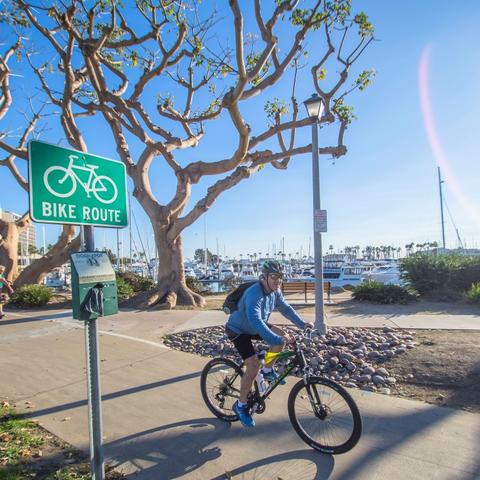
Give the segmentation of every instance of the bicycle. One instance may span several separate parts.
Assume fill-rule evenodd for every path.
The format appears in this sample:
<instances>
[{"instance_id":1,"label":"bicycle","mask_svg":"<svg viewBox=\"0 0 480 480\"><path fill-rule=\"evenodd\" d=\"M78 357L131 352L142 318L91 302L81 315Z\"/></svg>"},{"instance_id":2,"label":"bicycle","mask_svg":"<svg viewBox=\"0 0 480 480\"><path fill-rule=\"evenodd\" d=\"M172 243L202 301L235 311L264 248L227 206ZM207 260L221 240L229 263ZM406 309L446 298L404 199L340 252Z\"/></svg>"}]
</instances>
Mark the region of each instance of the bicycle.
<instances>
[{"instance_id":1,"label":"bicycle","mask_svg":"<svg viewBox=\"0 0 480 480\"><path fill-rule=\"evenodd\" d=\"M44 185L50 193L60 198L67 198L74 194L79 183L86 192L88 198L90 198L90 193L93 193L97 200L105 204L109 204L115 201L118 195L118 191L116 186L112 179L104 175L99 175L94 171L100 166L84 164L85 166L74 165L74 160L80 158L76 155L69 155L69 164L67 168L57 165L52 166L46 169L43 177ZM80 179L75 170L90 172L86 184Z\"/></svg>"},{"instance_id":2,"label":"bicycle","mask_svg":"<svg viewBox=\"0 0 480 480\"><path fill-rule=\"evenodd\" d=\"M285 350L279 353L266 352L265 360L266 364L275 359L286 360L284 369L276 380L269 384L265 392L261 395L256 380L249 395L247 404L251 414L263 414L266 409L266 400L285 377L296 370L301 372L303 378L293 386L288 398L288 414L293 427L302 440L315 450L329 454L342 454L352 449L359 441L362 431L362 422L359 410L351 395L340 385L329 379L313 375L312 370L305 357L303 339L311 339L311 332L304 335L296 334L292 350ZM238 421L238 417L232 410L233 405L239 397L243 363L239 364L228 358L218 357L209 361L203 369L200 380L202 397L210 411L219 418L228 422Z\"/></svg>"}]
</instances>

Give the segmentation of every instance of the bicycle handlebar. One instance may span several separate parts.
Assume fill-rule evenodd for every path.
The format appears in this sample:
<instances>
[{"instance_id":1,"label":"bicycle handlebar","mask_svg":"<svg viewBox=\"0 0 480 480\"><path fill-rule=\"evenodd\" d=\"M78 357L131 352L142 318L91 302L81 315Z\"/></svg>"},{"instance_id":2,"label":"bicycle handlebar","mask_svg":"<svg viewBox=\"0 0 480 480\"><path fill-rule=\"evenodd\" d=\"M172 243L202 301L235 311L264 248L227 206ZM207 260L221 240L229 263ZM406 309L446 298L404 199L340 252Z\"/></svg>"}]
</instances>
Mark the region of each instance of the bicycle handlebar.
<instances>
[{"instance_id":1,"label":"bicycle handlebar","mask_svg":"<svg viewBox=\"0 0 480 480\"><path fill-rule=\"evenodd\" d=\"M291 344L297 347L298 343L302 341L303 339L312 340L314 329L312 328L307 328L302 331L299 332L292 335L295 341Z\"/></svg>"}]
</instances>

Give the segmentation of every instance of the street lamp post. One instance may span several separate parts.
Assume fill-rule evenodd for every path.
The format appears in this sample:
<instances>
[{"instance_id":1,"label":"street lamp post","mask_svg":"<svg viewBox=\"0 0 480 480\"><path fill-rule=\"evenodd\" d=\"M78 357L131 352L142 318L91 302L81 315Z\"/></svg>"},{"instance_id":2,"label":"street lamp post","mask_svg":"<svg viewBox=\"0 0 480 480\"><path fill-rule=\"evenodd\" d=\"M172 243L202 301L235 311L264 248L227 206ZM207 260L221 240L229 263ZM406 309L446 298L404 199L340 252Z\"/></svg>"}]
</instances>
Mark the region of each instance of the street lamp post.
<instances>
[{"instance_id":1,"label":"street lamp post","mask_svg":"<svg viewBox=\"0 0 480 480\"><path fill-rule=\"evenodd\" d=\"M309 117L313 120L312 125L312 169L313 191L313 216L314 238L315 279L315 327L321 334L325 334L327 330L325 322L324 307L323 274L322 243L321 230L318 224L320 215L320 188L319 165L318 126L318 122L322 115L323 109L323 104L322 99L316 94L314 94L304 102Z\"/></svg>"}]
</instances>

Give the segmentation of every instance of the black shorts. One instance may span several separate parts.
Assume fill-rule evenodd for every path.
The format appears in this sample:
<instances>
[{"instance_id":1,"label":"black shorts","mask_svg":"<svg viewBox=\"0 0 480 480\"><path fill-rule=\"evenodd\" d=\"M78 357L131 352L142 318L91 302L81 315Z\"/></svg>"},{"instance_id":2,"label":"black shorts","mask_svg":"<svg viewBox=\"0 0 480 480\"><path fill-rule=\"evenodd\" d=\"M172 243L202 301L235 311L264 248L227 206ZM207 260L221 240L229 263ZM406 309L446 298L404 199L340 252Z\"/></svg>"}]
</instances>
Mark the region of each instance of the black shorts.
<instances>
[{"instance_id":1,"label":"black shorts","mask_svg":"<svg viewBox=\"0 0 480 480\"><path fill-rule=\"evenodd\" d=\"M229 339L234 345L243 360L245 360L250 357L256 354L256 351L252 343L252 340L259 340L263 339L258 334L254 335L246 334L238 334L232 331L233 330L226 329L226 333Z\"/></svg>"}]
</instances>

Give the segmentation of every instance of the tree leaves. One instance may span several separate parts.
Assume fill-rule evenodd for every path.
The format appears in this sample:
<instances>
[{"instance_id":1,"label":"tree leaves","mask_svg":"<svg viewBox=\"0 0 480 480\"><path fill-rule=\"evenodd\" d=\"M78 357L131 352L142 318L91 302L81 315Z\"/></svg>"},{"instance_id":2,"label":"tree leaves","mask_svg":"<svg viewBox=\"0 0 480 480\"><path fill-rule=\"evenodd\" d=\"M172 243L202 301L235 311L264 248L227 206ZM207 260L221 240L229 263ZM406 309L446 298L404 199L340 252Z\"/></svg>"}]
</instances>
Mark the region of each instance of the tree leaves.
<instances>
[{"instance_id":1,"label":"tree leaves","mask_svg":"<svg viewBox=\"0 0 480 480\"><path fill-rule=\"evenodd\" d=\"M344 98L334 100L334 105L332 110L336 113L340 120L344 122L348 125L357 118L353 113L353 107L345 104Z\"/></svg>"},{"instance_id":2,"label":"tree leaves","mask_svg":"<svg viewBox=\"0 0 480 480\"><path fill-rule=\"evenodd\" d=\"M371 69L369 70L365 70L359 74L359 75L355 81L354 86L358 86L359 90L361 91L365 90L368 86L372 84L376 75L376 71L375 69Z\"/></svg>"},{"instance_id":3,"label":"tree leaves","mask_svg":"<svg viewBox=\"0 0 480 480\"><path fill-rule=\"evenodd\" d=\"M316 76L319 81L324 80L326 77L327 72L325 68L318 68L316 72Z\"/></svg>"},{"instance_id":4,"label":"tree leaves","mask_svg":"<svg viewBox=\"0 0 480 480\"><path fill-rule=\"evenodd\" d=\"M374 28L372 23L368 21L368 17L365 12L361 12L356 14L354 18L354 23L358 25L359 29L359 34L361 38L365 38L373 35L374 31Z\"/></svg>"},{"instance_id":5,"label":"tree leaves","mask_svg":"<svg viewBox=\"0 0 480 480\"><path fill-rule=\"evenodd\" d=\"M272 101L267 101L265 104L264 109L269 119L275 119L277 115L281 116L289 113L288 105L283 101L275 97Z\"/></svg>"}]
</instances>

